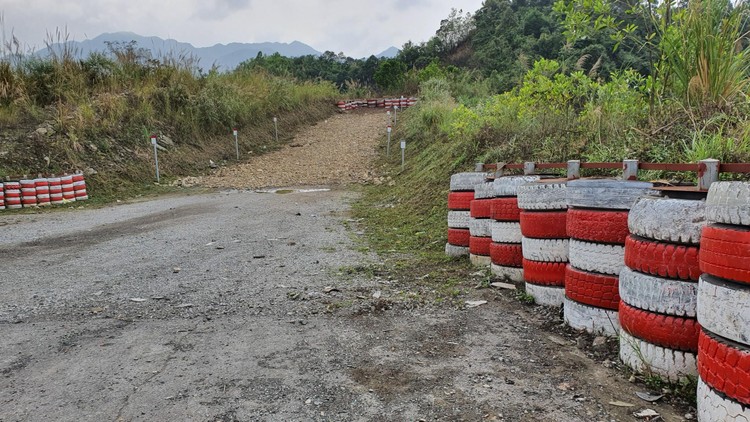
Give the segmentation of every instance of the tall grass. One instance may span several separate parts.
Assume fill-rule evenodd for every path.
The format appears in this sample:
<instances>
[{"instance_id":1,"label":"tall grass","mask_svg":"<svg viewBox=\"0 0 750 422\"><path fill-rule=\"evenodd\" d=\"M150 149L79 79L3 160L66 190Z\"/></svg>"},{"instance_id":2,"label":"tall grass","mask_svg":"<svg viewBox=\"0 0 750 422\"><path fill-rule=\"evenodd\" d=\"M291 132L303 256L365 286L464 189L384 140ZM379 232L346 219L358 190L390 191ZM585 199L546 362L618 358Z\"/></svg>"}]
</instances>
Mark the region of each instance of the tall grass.
<instances>
[{"instance_id":1,"label":"tall grass","mask_svg":"<svg viewBox=\"0 0 750 422\"><path fill-rule=\"evenodd\" d=\"M82 57L68 47L66 33L59 31L49 37L56 42L48 42L50 53L46 58L20 53L17 40L7 42L0 55L0 128L18 131L19 139L0 165L3 174L34 174L38 172L59 172L92 166L115 174L100 175L115 184L126 180L149 180L147 137L151 132L170 137L175 143L170 159L164 159L164 166L175 173L191 171L191 163L208 162L207 154L215 159L229 158L234 150L228 147L225 155L221 146L212 140L222 138L236 126L245 134L251 130L259 134L269 132L271 117L278 116L282 123L317 119L330 112L338 91L330 82L302 82L270 75L262 71L202 72L194 58L180 53L167 53L155 58L147 51L131 43L110 45L110 51ZM241 149L255 151L269 142L268 136L240 137ZM34 137L34 141L25 148L21 138L40 126L51 125L51 135Z\"/></svg>"},{"instance_id":2,"label":"tall grass","mask_svg":"<svg viewBox=\"0 0 750 422\"><path fill-rule=\"evenodd\" d=\"M677 96L691 106L697 106L705 116L717 110L725 112L735 107L738 103L747 101L748 82L750 82L750 59L747 48L749 39L746 30L748 22L748 9L744 6L734 9L729 2L718 0L697 0L689 2L687 8L675 12L674 24L667 28L660 44L670 72L674 75L674 89Z\"/></svg>"}]
</instances>

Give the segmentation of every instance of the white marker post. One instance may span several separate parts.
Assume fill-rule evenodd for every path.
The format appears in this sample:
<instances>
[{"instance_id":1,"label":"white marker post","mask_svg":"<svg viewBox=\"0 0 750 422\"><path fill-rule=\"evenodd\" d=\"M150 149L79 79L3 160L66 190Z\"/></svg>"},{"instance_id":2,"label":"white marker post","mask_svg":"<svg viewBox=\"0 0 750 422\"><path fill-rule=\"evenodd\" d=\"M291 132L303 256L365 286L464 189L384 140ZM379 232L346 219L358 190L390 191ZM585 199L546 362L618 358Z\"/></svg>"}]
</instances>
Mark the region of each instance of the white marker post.
<instances>
[{"instance_id":1,"label":"white marker post","mask_svg":"<svg viewBox=\"0 0 750 422\"><path fill-rule=\"evenodd\" d=\"M394 112L394 126L397 122L397 111L399 107L395 105L393 106Z\"/></svg>"},{"instance_id":2,"label":"white marker post","mask_svg":"<svg viewBox=\"0 0 750 422\"><path fill-rule=\"evenodd\" d=\"M391 116L391 112L389 109L387 112L387 125L390 126L392 122Z\"/></svg>"},{"instance_id":3,"label":"white marker post","mask_svg":"<svg viewBox=\"0 0 750 422\"><path fill-rule=\"evenodd\" d=\"M153 134L152 134L150 138L154 151L155 161L156 175L157 183L160 183L160 176L158 159L157 140L157 135Z\"/></svg>"},{"instance_id":4,"label":"white marker post","mask_svg":"<svg viewBox=\"0 0 750 422\"><path fill-rule=\"evenodd\" d=\"M273 119L275 130L275 135L276 143L278 143L278 130L277 121L278 121L277 117L273 117Z\"/></svg>"},{"instance_id":5,"label":"white marker post","mask_svg":"<svg viewBox=\"0 0 750 422\"><path fill-rule=\"evenodd\" d=\"M236 151L236 155L238 160L240 159L240 156L238 142L238 130L237 128L233 128L233 134L235 142Z\"/></svg>"},{"instance_id":6,"label":"white marker post","mask_svg":"<svg viewBox=\"0 0 750 422\"><path fill-rule=\"evenodd\" d=\"M405 154L406 142L405 140L401 140L400 144L401 148L401 151L402 171L404 170L405 162Z\"/></svg>"},{"instance_id":7,"label":"white marker post","mask_svg":"<svg viewBox=\"0 0 750 422\"><path fill-rule=\"evenodd\" d=\"M391 138L392 128L390 124L387 127L387 156L389 156L390 152L390 148Z\"/></svg>"}]
</instances>

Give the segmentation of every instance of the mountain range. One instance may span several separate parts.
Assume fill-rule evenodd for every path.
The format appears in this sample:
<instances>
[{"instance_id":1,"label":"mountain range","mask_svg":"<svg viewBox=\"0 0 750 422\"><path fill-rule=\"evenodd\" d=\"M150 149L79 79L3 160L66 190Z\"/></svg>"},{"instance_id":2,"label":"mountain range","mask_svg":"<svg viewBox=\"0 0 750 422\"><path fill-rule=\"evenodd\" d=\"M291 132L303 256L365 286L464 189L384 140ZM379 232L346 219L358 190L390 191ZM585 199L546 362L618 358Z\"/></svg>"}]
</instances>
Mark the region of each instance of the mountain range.
<instances>
[{"instance_id":1,"label":"mountain range","mask_svg":"<svg viewBox=\"0 0 750 422\"><path fill-rule=\"evenodd\" d=\"M64 43L51 45L52 51L62 51L63 47L73 52L80 57L86 57L93 52L108 52L108 43L119 43L124 44L134 40L139 48L144 48L151 51L153 57L160 57L170 53L177 55L183 54L192 56L199 59L199 66L205 69L215 65L221 70L225 71L234 69L242 62L248 59L255 58L259 52L268 55L276 53L289 57L296 57L308 55L318 56L323 54L307 44L297 41L286 43L273 42L216 44L210 47L195 47L191 44L182 42L172 39L164 39L154 36L143 36L130 32L103 33L91 40L77 41L68 41ZM380 57L391 58L396 56L399 50L393 46L375 56ZM44 57L50 54L49 47L36 51L37 55Z\"/></svg>"}]
</instances>

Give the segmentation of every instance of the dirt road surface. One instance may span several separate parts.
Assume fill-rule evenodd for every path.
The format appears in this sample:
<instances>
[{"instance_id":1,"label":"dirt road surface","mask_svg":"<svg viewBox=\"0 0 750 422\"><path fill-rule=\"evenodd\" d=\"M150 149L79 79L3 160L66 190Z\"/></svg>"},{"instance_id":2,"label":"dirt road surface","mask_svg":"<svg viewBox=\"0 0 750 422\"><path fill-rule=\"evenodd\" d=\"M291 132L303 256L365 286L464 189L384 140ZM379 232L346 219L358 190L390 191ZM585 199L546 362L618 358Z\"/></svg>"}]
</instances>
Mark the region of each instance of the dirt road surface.
<instances>
[{"instance_id":1,"label":"dirt road surface","mask_svg":"<svg viewBox=\"0 0 750 422\"><path fill-rule=\"evenodd\" d=\"M645 407L657 410L665 421L680 421L684 412L662 403L645 403L633 394L647 387L632 383L588 345L593 339L563 330L557 310L522 305L505 291L473 288L480 275L466 276L466 300L487 300L476 309L408 299L425 293L430 281L420 277L391 277L377 257L360 248L361 228L348 216L349 204L356 195L341 187L329 191L261 193L243 189L171 196L151 201L117 205L102 209L52 213L0 215L0 421L346 421L633 421L632 413ZM336 116L354 128L369 115ZM372 133L361 148L374 148L377 137ZM318 185L323 182L313 178L306 183Z\"/></svg>"}]
</instances>

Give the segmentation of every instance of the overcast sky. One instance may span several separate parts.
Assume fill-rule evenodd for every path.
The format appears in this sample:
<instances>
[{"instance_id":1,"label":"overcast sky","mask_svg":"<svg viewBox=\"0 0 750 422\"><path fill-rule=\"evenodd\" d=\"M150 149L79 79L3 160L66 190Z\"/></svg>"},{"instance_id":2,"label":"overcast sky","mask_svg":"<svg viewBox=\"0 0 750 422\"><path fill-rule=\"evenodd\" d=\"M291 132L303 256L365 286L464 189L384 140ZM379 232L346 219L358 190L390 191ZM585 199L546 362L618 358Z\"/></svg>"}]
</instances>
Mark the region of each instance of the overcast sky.
<instances>
[{"instance_id":1,"label":"overcast sky","mask_svg":"<svg viewBox=\"0 0 750 422\"><path fill-rule=\"evenodd\" d=\"M483 0L194 0L1 0L0 9L4 16L4 31L7 37L12 31L21 42L36 48L43 47L47 31L54 33L57 28L66 28L71 40L80 41L94 37L105 32L131 31L144 36L157 36L190 43L197 47L205 47L219 43L276 41L281 42L301 41L320 51L343 52L350 57L363 57L378 53L391 46L400 47L407 41L426 41L431 37L452 8L462 9L473 13L480 8Z\"/></svg>"}]
</instances>

